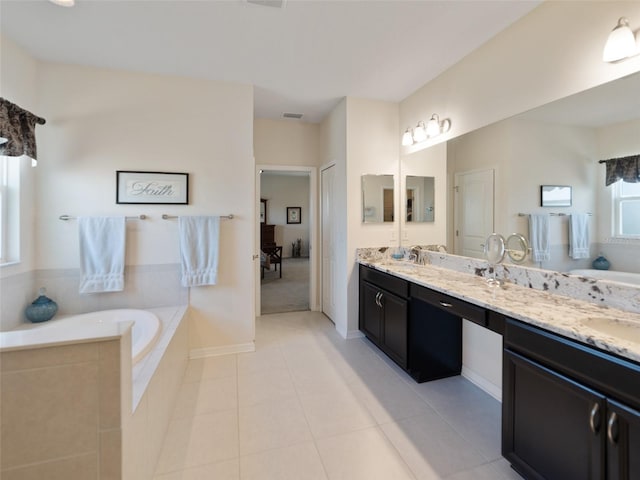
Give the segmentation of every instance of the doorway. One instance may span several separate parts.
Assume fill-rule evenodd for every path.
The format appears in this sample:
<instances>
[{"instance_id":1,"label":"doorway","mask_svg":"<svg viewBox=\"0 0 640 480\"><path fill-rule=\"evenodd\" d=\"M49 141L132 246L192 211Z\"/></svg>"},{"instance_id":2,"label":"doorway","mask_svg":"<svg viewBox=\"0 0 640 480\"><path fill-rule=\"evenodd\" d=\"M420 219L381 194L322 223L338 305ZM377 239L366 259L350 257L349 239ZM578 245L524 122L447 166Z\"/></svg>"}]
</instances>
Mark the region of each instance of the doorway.
<instances>
[{"instance_id":1,"label":"doorway","mask_svg":"<svg viewBox=\"0 0 640 480\"><path fill-rule=\"evenodd\" d=\"M259 293L258 297L259 315L316 309L314 299L315 291L314 230L315 216L315 172L313 168L293 167L261 166L259 171L257 188L260 200L258 213L259 229L259 252L260 260L257 283Z\"/></svg>"}]
</instances>

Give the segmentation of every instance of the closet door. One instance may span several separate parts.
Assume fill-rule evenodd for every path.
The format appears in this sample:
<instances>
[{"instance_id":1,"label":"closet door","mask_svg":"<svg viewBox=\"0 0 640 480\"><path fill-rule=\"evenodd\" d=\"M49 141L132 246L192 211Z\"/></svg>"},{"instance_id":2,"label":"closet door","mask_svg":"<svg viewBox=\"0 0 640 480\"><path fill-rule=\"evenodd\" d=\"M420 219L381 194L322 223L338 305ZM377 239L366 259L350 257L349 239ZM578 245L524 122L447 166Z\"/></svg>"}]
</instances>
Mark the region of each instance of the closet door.
<instances>
[{"instance_id":1,"label":"closet door","mask_svg":"<svg viewBox=\"0 0 640 480\"><path fill-rule=\"evenodd\" d=\"M336 283L335 278L336 274L335 263L336 233L333 222L336 217L335 212L334 192L335 178L335 165L321 171L321 227L322 249L322 310L325 315L333 320L335 315L335 287Z\"/></svg>"}]
</instances>

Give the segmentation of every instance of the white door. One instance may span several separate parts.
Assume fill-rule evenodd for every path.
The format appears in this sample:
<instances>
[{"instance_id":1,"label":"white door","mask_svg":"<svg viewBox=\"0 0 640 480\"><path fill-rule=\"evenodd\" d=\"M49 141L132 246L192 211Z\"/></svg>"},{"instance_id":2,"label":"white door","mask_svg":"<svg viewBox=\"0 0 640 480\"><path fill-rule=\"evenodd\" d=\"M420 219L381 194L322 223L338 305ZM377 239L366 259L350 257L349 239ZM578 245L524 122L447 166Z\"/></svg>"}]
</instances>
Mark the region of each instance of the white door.
<instances>
[{"instance_id":1,"label":"white door","mask_svg":"<svg viewBox=\"0 0 640 480\"><path fill-rule=\"evenodd\" d=\"M322 312L328 317L333 320L335 313L335 298L334 289L336 284L335 279L336 272L335 265L335 238L336 234L333 223L335 216L334 189L335 179L335 167L332 166L321 171L321 231L322 253Z\"/></svg>"},{"instance_id":2,"label":"white door","mask_svg":"<svg viewBox=\"0 0 640 480\"><path fill-rule=\"evenodd\" d=\"M488 170L455 174L455 212L456 216L455 233L455 254L479 258L484 258L484 245L486 238L494 231L494 169Z\"/></svg>"}]
</instances>

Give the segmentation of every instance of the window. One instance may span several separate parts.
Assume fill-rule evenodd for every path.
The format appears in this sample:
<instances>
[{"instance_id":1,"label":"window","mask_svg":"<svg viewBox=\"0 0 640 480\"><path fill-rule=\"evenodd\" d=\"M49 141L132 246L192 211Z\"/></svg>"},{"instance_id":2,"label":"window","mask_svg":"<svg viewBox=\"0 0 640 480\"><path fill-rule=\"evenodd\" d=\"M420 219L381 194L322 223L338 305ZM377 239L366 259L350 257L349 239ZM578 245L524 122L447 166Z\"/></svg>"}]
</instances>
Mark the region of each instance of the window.
<instances>
[{"instance_id":1,"label":"window","mask_svg":"<svg viewBox=\"0 0 640 480\"><path fill-rule=\"evenodd\" d=\"M640 183L630 183L619 181L613 185L614 230L614 237L628 237L640 239Z\"/></svg>"},{"instance_id":2,"label":"window","mask_svg":"<svg viewBox=\"0 0 640 480\"><path fill-rule=\"evenodd\" d=\"M0 264L14 263L19 261L19 238L20 224L19 205L20 173L21 159L0 156Z\"/></svg>"}]
</instances>

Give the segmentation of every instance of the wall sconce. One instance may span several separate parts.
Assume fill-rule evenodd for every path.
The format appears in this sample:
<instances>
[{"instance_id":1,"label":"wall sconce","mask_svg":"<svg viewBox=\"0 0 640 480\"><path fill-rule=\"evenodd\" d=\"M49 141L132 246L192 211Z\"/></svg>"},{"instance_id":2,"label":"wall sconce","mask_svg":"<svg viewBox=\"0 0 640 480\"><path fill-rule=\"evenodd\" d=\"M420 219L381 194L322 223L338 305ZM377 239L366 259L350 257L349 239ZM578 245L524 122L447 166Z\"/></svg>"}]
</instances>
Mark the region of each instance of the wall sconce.
<instances>
[{"instance_id":1,"label":"wall sconce","mask_svg":"<svg viewBox=\"0 0 640 480\"><path fill-rule=\"evenodd\" d=\"M450 130L451 124L450 120L446 119L441 122L437 114L433 114L431 118L426 125L424 121L420 120L414 129L407 128L402 137L402 146L409 146L413 144L422 142L428 138L432 138Z\"/></svg>"},{"instance_id":2,"label":"wall sconce","mask_svg":"<svg viewBox=\"0 0 640 480\"><path fill-rule=\"evenodd\" d=\"M628 19L622 16L618 21L617 25L609 35L603 51L603 62L615 62L636 55L638 52L635 36L629 25Z\"/></svg>"}]
</instances>

